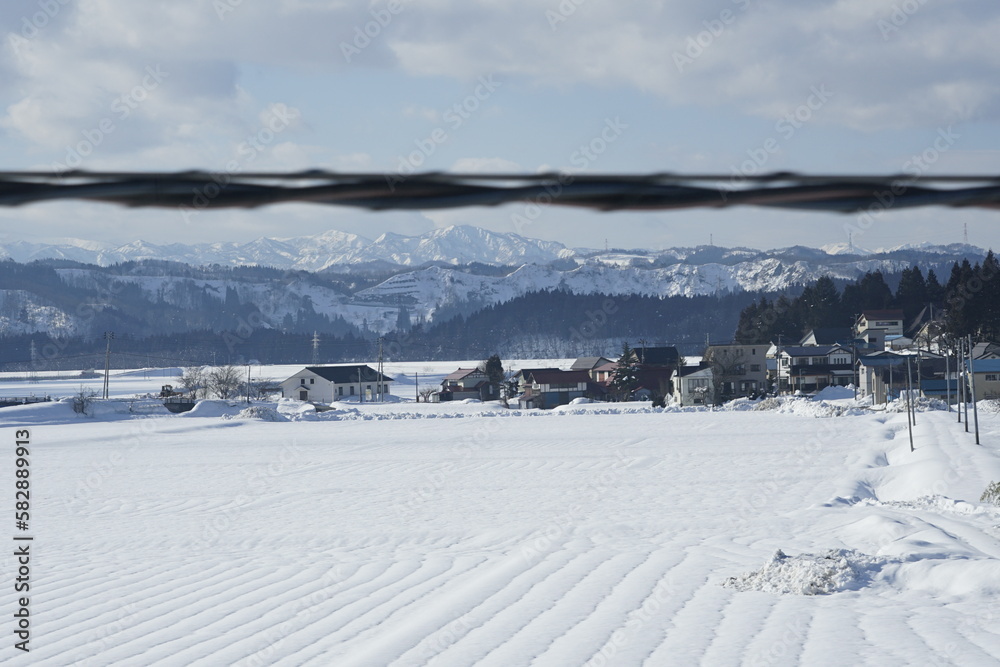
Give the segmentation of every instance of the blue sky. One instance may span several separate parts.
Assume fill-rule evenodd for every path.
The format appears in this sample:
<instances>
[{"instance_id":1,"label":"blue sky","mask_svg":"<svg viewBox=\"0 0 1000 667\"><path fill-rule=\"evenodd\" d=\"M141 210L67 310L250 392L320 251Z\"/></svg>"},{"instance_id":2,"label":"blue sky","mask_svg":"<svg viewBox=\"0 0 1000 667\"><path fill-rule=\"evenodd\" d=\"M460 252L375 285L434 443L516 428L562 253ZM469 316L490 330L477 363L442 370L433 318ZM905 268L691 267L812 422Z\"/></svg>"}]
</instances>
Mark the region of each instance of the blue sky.
<instances>
[{"instance_id":1,"label":"blue sky","mask_svg":"<svg viewBox=\"0 0 1000 667\"><path fill-rule=\"evenodd\" d=\"M461 171L577 169L593 172L687 171L732 174L777 170L849 173L900 172L916 156L931 157L920 173L1000 173L1000 43L1000 9L993 0L843 0L832 2L721 0L695 3L670 0L626 4L593 0L510 0L506 2L293 0L255 4L238 0L179 0L169 3L130 3L119 0L5 2L0 17L5 37L0 68L0 169L134 169L293 170L311 167L361 171L392 171L407 168ZM178 210L132 210L69 202L0 210L3 238L33 240L69 236L110 242L247 241L260 236L299 236L334 229L375 237L384 232L415 234L451 224L468 224L581 246L662 247L708 243L765 247L846 243L851 229L857 246L875 248L907 243L960 241L966 224L973 244L1000 247L997 213L938 209L888 213L861 227L854 216L778 212L760 209L602 214L550 208L524 226L522 205L416 213L378 213L300 205L182 215ZM604 152L582 159L579 151L605 132Z\"/></svg>"}]
</instances>

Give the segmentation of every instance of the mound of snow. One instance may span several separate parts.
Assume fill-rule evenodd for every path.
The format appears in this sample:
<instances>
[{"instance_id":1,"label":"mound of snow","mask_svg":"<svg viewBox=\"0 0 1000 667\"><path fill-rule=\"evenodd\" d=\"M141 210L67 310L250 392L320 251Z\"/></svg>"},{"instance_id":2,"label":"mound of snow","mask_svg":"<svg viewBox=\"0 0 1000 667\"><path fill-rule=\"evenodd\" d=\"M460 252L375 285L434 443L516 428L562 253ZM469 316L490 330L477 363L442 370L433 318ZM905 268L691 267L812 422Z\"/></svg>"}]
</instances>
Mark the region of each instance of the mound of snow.
<instances>
[{"instance_id":1,"label":"mound of snow","mask_svg":"<svg viewBox=\"0 0 1000 667\"><path fill-rule=\"evenodd\" d=\"M851 399L855 399L855 391L853 386L827 386L815 394L814 400L830 400Z\"/></svg>"},{"instance_id":2,"label":"mound of snow","mask_svg":"<svg viewBox=\"0 0 1000 667\"><path fill-rule=\"evenodd\" d=\"M236 415L230 414L223 415L223 419L248 419L275 422L288 422L290 420L273 407L264 405L252 405L240 411Z\"/></svg>"},{"instance_id":3,"label":"mound of snow","mask_svg":"<svg viewBox=\"0 0 1000 667\"><path fill-rule=\"evenodd\" d=\"M888 559L867 555L853 550L835 549L822 554L803 554L796 556L788 556L779 549L761 569L728 579L721 585L741 591L758 591L781 594L820 595L862 588L886 563Z\"/></svg>"},{"instance_id":4,"label":"mound of snow","mask_svg":"<svg viewBox=\"0 0 1000 667\"><path fill-rule=\"evenodd\" d=\"M245 403L239 403L223 400L206 399L198 401L190 411L177 415L180 417L201 417L216 418L239 413Z\"/></svg>"}]
</instances>

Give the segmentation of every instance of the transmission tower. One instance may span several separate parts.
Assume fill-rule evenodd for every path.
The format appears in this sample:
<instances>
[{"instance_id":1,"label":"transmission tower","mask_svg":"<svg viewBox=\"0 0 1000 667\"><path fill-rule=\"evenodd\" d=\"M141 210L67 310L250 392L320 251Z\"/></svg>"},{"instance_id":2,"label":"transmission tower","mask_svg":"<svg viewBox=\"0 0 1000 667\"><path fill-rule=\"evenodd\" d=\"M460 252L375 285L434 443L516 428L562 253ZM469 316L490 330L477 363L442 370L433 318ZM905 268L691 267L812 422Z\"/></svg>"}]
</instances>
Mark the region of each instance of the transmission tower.
<instances>
[{"instance_id":1,"label":"transmission tower","mask_svg":"<svg viewBox=\"0 0 1000 667\"><path fill-rule=\"evenodd\" d=\"M319 347L320 339L317 331L314 331L314 335L312 339L312 365L319 365Z\"/></svg>"}]
</instances>

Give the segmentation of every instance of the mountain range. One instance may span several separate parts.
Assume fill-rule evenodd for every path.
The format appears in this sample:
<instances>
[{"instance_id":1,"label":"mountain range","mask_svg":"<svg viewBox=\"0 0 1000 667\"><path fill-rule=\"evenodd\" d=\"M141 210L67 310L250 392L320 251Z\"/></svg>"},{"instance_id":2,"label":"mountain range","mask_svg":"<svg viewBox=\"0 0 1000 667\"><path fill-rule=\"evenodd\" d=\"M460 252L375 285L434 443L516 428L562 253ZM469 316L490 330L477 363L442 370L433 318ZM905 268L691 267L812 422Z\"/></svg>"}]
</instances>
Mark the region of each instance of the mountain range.
<instances>
[{"instance_id":1,"label":"mountain range","mask_svg":"<svg viewBox=\"0 0 1000 667\"><path fill-rule=\"evenodd\" d=\"M57 337L97 337L105 330L127 331L137 338L156 334L210 329L215 331L257 329L300 333L323 332L373 337L418 323L433 324L541 292L562 291L576 295L639 296L655 298L770 293L792 290L826 276L850 282L870 271L881 271L889 278L912 266L935 271L943 284L954 262L982 260L986 251L969 245L918 245L874 251L838 246L819 249L797 246L773 250L708 246L658 250L586 249L458 225L415 236L384 234L374 240L336 231L311 236L236 243L155 245L138 241L118 246L73 239L42 245L18 241L0 244L0 275L0 336L44 334Z\"/></svg>"},{"instance_id":2,"label":"mountain range","mask_svg":"<svg viewBox=\"0 0 1000 667\"><path fill-rule=\"evenodd\" d=\"M132 261L163 260L198 266L216 265L227 266L254 265L289 270L321 271L329 268L369 263L413 267L429 264L460 265L477 263L502 266L520 266L526 264L545 264L564 259L618 266L666 266L679 263L697 265L711 263L730 265L773 258L783 262L802 261L825 264L840 264L872 258L931 261L958 256L981 256L985 253L977 247L961 244L938 246L925 244L870 251L839 244L813 249L799 246L768 251L710 246L656 250L634 250L571 248L557 242L526 238L517 234L495 232L470 226L461 225L441 228L416 236L386 233L373 240L358 235L332 230L317 235L285 238L261 238L245 243L155 244L143 241L133 241L121 245L76 239L61 239L48 243L13 241L0 243L0 259L12 259L21 263L44 259L62 259L101 266Z\"/></svg>"}]
</instances>

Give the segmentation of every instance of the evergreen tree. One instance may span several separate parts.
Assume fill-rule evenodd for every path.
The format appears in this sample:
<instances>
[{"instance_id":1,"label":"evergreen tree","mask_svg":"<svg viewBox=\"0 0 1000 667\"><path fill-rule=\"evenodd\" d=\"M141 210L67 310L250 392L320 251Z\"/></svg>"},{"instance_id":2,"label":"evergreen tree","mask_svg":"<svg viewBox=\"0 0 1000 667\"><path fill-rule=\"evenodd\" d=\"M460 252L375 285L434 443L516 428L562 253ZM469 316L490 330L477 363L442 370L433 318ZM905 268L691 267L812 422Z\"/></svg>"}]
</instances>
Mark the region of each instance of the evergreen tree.
<instances>
[{"instance_id":1,"label":"evergreen tree","mask_svg":"<svg viewBox=\"0 0 1000 667\"><path fill-rule=\"evenodd\" d=\"M905 322L909 322L918 315L928 302L928 296L927 285L919 268L915 266L911 268L903 270L895 299L899 307L903 310Z\"/></svg>"},{"instance_id":2,"label":"evergreen tree","mask_svg":"<svg viewBox=\"0 0 1000 667\"><path fill-rule=\"evenodd\" d=\"M505 390L506 372L503 366L502 360L498 354L492 354L486 361L481 364L479 368L486 374L491 387L490 393L499 397L503 400L505 407L508 406L507 401L507 393Z\"/></svg>"},{"instance_id":3,"label":"evergreen tree","mask_svg":"<svg viewBox=\"0 0 1000 667\"><path fill-rule=\"evenodd\" d=\"M945 288L940 284L934 269L929 269L926 279L926 285L927 301L939 308L943 306L945 295Z\"/></svg>"},{"instance_id":4,"label":"evergreen tree","mask_svg":"<svg viewBox=\"0 0 1000 667\"><path fill-rule=\"evenodd\" d=\"M634 351L627 342L623 342L621 355L617 362L618 366L611 375L610 385L621 400L631 398L633 392L638 385L638 360Z\"/></svg>"}]
</instances>

